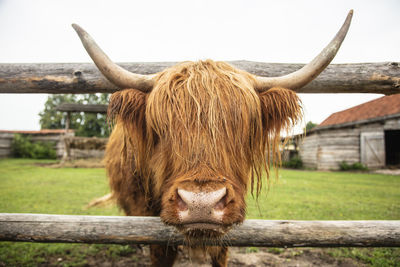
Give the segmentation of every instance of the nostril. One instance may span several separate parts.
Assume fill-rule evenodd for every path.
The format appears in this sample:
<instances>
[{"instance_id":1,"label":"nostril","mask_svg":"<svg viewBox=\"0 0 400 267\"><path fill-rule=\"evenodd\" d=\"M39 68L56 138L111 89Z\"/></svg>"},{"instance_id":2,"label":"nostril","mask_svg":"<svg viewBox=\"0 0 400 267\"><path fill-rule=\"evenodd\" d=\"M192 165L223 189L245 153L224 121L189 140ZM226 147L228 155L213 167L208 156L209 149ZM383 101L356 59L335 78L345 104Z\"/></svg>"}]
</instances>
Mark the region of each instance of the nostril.
<instances>
[{"instance_id":1,"label":"nostril","mask_svg":"<svg viewBox=\"0 0 400 267\"><path fill-rule=\"evenodd\" d=\"M223 198L218 201L214 207L214 210L218 211L222 211L226 206L226 194Z\"/></svg>"},{"instance_id":2,"label":"nostril","mask_svg":"<svg viewBox=\"0 0 400 267\"><path fill-rule=\"evenodd\" d=\"M188 205L185 202L181 197L179 193L179 190L177 190L177 204L178 210L183 211L187 210L188 209Z\"/></svg>"}]
</instances>

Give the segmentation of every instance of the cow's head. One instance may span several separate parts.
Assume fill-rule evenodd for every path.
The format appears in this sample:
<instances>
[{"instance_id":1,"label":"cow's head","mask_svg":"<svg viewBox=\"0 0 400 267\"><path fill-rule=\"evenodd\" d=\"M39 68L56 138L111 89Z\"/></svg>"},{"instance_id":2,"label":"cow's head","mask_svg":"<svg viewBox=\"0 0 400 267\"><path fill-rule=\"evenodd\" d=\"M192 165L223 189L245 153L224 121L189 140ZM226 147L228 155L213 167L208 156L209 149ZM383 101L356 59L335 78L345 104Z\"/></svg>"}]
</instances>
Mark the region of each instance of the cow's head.
<instances>
[{"instance_id":1,"label":"cow's head","mask_svg":"<svg viewBox=\"0 0 400 267\"><path fill-rule=\"evenodd\" d=\"M245 198L248 188L260 190L263 171L269 171L269 161L279 161L278 148L281 130L287 129L301 118L301 103L294 90L301 88L315 78L332 60L345 36L350 24L352 12L350 12L343 26L333 40L313 61L294 73L279 77L258 77L233 67L227 63L210 61L185 62L169 68L155 75L142 75L128 72L112 62L101 50L85 31L77 25L73 25L88 52L101 72L114 84L124 89L113 94L110 101L109 112L124 129L126 138L126 149L134 150L136 170L145 180L148 193L155 199L161 201L161 218L166 223L176 226L188 236L213 237L223 234L234 224L242 222L245 216Z\"/></svg>"}]
</instances>

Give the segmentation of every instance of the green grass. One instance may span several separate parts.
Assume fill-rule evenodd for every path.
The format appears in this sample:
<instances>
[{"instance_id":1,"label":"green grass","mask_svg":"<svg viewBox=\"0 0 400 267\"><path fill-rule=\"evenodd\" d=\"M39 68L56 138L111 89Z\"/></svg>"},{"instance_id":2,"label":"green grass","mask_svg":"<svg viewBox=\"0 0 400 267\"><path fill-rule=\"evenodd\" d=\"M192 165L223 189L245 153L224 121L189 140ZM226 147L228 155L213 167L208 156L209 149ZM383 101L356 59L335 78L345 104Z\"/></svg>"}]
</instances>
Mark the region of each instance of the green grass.
<instances>
[{"instance_id":1,"label":"green grass","mask_svg":"<svg viewBox=\"0 0 400 267\"><path fill-rule=\"evenodd\" d=\"M248 218L273 219L304 220L400 220L400 176L394 176L375 174L370 174L343 172L324 172L308 171L280 170L278 180L273 177L270 180L269 190L267 184L259 197L258 202L250 196L248 199Z\"/></svg>"},{"instance_id":2,"label":"green grass","mask_svg":"<svg viewBox=\"0 0 400 267\"><path fill-rule=\"evenodd\" d=\"M257 201L252 197L248 196L248 218L260 219L311 220L400 220L400 176L343 172L328 172L281 170L279 174L279 179L271 178L269 189L267 185ZM400 266L400 248L336 248L327 250L329 255L338 258L350 258L371 266ZM284 250L279 248L270 248L274 252Z\"/></svg>"},{"instance_id":3,"label":"green grass","mask_svg":"<svg viewBox=\"0 0 400 267\"><path fill-rule=\"evenodd\" d=\"M36 163L44 164L53 162L48 160L44 161L24 159L4 159L0 161L0 212L25 213L69 214L82 215L121 215L116 208L103 208L85 209L85 206L94 198L107 194L109 191L104 169L62 168L51 168L38 166Z\"/></svg>"},{"instance_id":4,"label":"green grass","mask_svg":"<svg viewBox=\"0 0 400 267\"><path fill-rule=\"evenodd\" d=\"M36 164L56 163L50 160L10 159L2 159L0 163L0 213L35 213L89 215L122 215L116 207L107 207L86 209L85 206L93 199L105 194L109 191L104 169L56 168L41 167ZM127 246L109 245L54 244L0 242L0 267L2 262L7 266L34 266L47 261L51 257L60 258L61 254L65 266L85 266L87 256L95 256L102 248L107 247L111 256L119 255L127 250Z\"/></svg>"},{"instance_id":5,"label":"green grass","mask_svg":"<svg viewBox=\"0 0 400 267\"><path fill-rule=\"evenodd\" d=\"M374 174L281 170L279 180L271 178L269 190L265 189L257 201L249 195L248 199L248 218L306 220L400 220L400 177ZM90 215L123 215L114 207L84 209L89 201L108 192L108 188L104 169L59 168L55 169L37 165L54 161L18 159L2 159L0 163L0 213L36 213ZM52 264L67 266L84 266L88 256L97 257L100 251L112 260L124 255L133 255L134 249L128 246L108 245L51 244L0 242L0 266L33 266L53 259ZM337 258L352 258L362 263L374 266L400 266L400 249L381 248L371 249L340 248L327 250L330 255ZM276 253L282 249L273 249ZM58 257L63 260L57 262Z\"/></svg>"}]
</instances>

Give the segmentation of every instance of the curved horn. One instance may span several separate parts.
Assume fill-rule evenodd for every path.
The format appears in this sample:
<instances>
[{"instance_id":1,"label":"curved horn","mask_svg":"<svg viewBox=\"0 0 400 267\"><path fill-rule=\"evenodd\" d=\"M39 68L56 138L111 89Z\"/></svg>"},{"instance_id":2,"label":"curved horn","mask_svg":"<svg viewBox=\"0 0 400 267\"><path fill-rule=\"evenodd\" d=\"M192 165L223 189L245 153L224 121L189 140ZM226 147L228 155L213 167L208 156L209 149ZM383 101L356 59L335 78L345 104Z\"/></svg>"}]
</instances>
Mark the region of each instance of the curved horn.
<instances>
[{"instance_id":1,"label":"curved horn","mask_svg":"<svg viewBox=\"0 0 400 267\"><path fill-rule=\"evenodd\" d=\"M329 64L332 61L340 47L341 44L344 39L349 28L353 13L353 10L350 10L345 21L343 25L331 42L320 52L320 54L316 57L309 63L302 68L292 73L279 77L256 77L255 89L260 91L264 91L269 89L273 87L281 87L293 90L299 89L307 84L317 77Z\"/></svg>"},{"instance_id":2,"label":"curved horn","mask_svg":"<svg viewBox=\"0 0 400 267\"><path fill-rule=\"evenodd\" d=\"M75 30L79 36L81 40L83 45L90 56L98 68L105 77L112 83L119 87L124 89L128 88L132 88L140 90L144 92L148 92L153 88L154 82L152 75L144 75L132 73L124 69L111 61L109 58L101 49L86 31L76 24L72 24L72 26Z\"/></svg>"}]
</instances>

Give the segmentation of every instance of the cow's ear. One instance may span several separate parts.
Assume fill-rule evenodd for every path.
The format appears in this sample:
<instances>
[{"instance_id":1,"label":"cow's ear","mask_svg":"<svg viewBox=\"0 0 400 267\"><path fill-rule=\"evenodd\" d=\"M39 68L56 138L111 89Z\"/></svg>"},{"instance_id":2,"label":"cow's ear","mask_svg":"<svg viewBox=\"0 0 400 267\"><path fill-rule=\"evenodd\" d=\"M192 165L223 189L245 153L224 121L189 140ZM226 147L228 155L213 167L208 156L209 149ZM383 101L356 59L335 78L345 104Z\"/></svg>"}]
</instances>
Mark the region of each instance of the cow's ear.
<instances>
[{"instance_id":1,"label":"cow's ear","mask_svg":"<svg viewBox=\"0 0 400 267\"><path fill-rule=\"evenodd\" d=\"M119 91L112 94L108 107L108 117L110 121L118 120L122 120L125 124L135 124L139 123L144 120L146 105L146 94L138 90L132 89L128 89Z\"/></svg>"},{"instance_id":2,"label":"cow's ear","mask_svg":"<svg viewBox=\"0 0 400 267\"><path fill-rule=\"evenodd\" d=\"M262 114L263 128L267 135L273 134L278 138L280 138L280 134L282 130L288 130L298 122L301 121L303 113L301 100L295 92L287 89L281 88L276 87L266 91L259 94L261 104Z\"/></svg>"}]
</instances>

